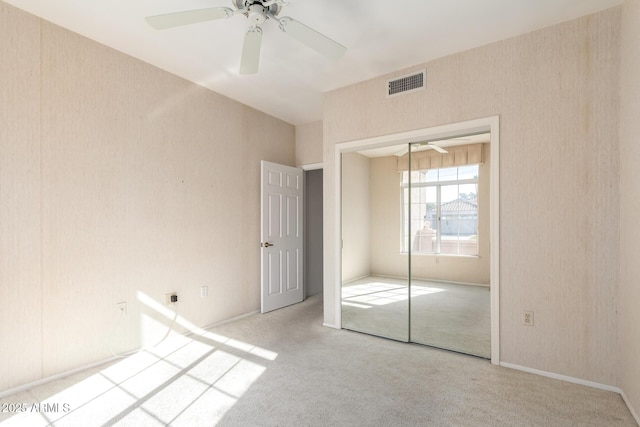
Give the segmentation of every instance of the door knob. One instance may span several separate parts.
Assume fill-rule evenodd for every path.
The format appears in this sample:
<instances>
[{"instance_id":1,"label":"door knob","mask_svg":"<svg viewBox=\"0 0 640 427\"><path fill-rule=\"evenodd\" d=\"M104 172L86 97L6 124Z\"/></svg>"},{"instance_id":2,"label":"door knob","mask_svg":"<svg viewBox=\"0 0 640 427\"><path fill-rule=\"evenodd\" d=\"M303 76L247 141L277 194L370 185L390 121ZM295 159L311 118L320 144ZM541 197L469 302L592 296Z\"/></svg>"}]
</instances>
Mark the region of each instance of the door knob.
<instances>
[{"instance_id":1,"label":"door knob","mask_svg":"<svg viewBox=\"0 0 640 427\"><path fill-rule=\"evenodd\" d=\"M274 246L274 245L268 242L264 242L266 243L261 243L261 247L266 247L264 248L269 247Z\"/></svg>"}]
</instances>

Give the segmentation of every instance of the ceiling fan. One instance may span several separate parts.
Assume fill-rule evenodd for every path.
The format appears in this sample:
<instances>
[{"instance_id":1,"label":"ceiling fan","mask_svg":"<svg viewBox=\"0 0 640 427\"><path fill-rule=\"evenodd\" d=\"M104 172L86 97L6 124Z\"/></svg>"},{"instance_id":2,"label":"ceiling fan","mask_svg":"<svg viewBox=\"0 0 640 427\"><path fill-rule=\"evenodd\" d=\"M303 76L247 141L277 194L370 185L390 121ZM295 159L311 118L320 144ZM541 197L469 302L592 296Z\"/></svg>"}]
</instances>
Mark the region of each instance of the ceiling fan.
<instances>
[{"instance_id":1,"label":"ceiling fan","mask_svg":"<svg viewBox=\"0 0 640 427\"><path fill-rule=\"evenodd\" d=\"M437 145L433 142L429 142L425 144L427 145L426 146L430 147L436 151L442 154L447 154L448 152L447 150Z\"/></svg>"},{"instance_id":2,"label":"ceiling fan","mask_svg":"<svg viewBox=\"0 0 640 427\"><path fill-rule=\"evenodd\" d=\"M448 140L428 141L417 143L411 144L412 152L424 151L427 150L432 149L442 154L447 154L448 152L447 150L439 145L440 143L448 141L465 141L469 139L463 138L453 138ZM395 153L396 156L400 157L406 154L410 150L406 147L403 147L403 149Z\"/></svg>"},{"instance_id":3,"label":"ceiling fan","mask_svg":"<svg viewBox=\"0 0 640 427\"><path fill-rule=\"evenodd\" d=\"M346 47L309 27L289 17L279 17L281 10L291 2L286 0L231 0L235 8L223 7L215 7L164 14L146 17L146 22L154 28L160 30L212 20L225 19L241 14L248 18L250 26L245 35L239 71L242 74L253 74L258 72L262 37L261 24L268 20L273 20L277 22L281 30L293 38L331 59L337 60L345 53Z\"/></svg>"}]
</instances>

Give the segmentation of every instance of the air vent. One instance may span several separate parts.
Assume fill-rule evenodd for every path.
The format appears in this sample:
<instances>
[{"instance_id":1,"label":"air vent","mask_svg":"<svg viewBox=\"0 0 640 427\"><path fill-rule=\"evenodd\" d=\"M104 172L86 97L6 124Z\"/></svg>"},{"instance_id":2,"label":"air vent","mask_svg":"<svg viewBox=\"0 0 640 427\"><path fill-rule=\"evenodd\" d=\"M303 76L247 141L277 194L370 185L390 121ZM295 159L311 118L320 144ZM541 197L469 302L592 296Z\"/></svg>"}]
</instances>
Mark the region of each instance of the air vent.
<instances>
[{"instance_id":1,"label":"air vent","mask_svg":"<svg viewBox=\"0 0 640 427\"><path fill-rule=\"evenodd\" d=\"M388 96L393 96L421 90L425 88L426 75L426 71L422 70L421 72L401 77L387 82L388 90Z\"/></svg>"}]
</instances>

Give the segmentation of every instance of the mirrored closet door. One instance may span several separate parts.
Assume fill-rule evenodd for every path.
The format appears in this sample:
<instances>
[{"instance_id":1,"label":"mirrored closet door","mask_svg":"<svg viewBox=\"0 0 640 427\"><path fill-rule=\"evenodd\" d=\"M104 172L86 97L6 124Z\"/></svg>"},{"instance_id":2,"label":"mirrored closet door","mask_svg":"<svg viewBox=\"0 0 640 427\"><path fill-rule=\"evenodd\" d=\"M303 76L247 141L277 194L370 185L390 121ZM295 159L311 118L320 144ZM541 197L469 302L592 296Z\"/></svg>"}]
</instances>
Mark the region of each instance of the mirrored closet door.
<instances>
[{"instance_id":1,"label":"mirrored closet door","mask_svg":"<svg viewBox=\"0 0 640 427\"><path fill-rule=\"evenodd\" d=\"M343 328L403 341L409 341L487 358L491 356L490 334L489 265L489 134L453 138L447 140L415 143L342 154L342 324Z\"/></svg>"},{"instance_id":2,"label":"mirrored closet door","mask_svg":"<svg viewBox=\"0 0 640 427\"><path fill-rule=\"evenodd\" d=\"M488 145L489 135L485 134L411 145L407 170L400 171L403 191L403 211L408 212L408 224L402 227L407 231L403 250L410 254L409 266L410 288L410 341L487 358L491 356L490 334L489 237L489 184Z\"/></svg>"},{"instance_id":3,"label":"mirrored closet door","mask_svg":"<svg viewBox=\"0 0 640 427\"><path fill-rule=\"evenodd\" d=\"M399 204L400 197L396 152L407 152L408 146L404 145L342 154L342 324L343 328L407 342L409 338L409 296L407 266L407 255L400 255L398 233L400 229Z\"/></svg>"}]
</instances>

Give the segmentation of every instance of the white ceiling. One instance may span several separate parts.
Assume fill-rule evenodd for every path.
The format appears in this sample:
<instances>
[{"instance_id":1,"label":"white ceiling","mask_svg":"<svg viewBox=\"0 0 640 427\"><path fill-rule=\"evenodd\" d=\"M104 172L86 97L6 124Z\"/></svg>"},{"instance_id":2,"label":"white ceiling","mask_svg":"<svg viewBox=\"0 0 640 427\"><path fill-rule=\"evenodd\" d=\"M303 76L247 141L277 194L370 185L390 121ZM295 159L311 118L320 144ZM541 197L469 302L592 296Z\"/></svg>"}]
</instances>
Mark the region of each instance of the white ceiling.
<instances>
[{"instance_id":1,"label":"white ceiling","mask_svg":"<svg viewBox=\"0 0 640 427\"><path fill-rule=\"evenodd\" d=\"M324 92L378 76L437 58L538 29L621 4L623 0L412 0L395 1L375 0L293 0L278 16L290 16L348 47L347 53L335 63L284 34L272 20L262 24L264 34L259 73L255 75L241 75L237 73L245 31L249 23L242 14L225 20L207 22L160 31L150 28L144 20L144 16L194 9L219 6L233 7L231 0L5 0L4 1L66 28L293 124L303 124L322 119L322 101Z\"/></svg>"}]
</instances>

